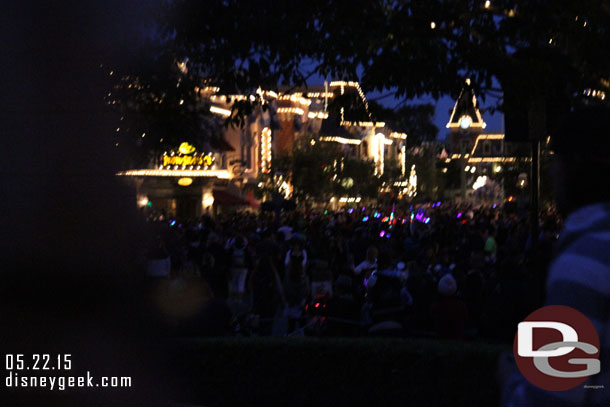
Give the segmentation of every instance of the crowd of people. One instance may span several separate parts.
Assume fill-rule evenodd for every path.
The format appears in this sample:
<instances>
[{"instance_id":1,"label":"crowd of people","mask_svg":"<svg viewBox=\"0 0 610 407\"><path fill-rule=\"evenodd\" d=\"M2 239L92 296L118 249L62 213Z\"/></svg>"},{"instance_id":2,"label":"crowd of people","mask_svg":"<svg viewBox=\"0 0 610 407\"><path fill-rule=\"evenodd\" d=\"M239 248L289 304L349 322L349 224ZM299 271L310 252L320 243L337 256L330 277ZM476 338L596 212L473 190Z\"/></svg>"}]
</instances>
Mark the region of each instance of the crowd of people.
<instances>
[{"instance_id":1,"label":"crowd of people","mask_svg":"<svg viewBox=\"0 0 610 407\"><path fill-rule=\"evenodd\" d=\"M164 282L160 301L169 315L174 317L177 328L187 334L217 335L409 335L462 339L477 338L511 342L517 323L543 302L543 285L553 243L560 229L560 218L551 208L541 214L540 235L532 240L528 219L506 206L472 206L441 202L417 205L376 207L346 207L339 210L294 210L277 217L274 212L242 213L184 221L165 219L149 223L153 240L147 256L147 272L151 281Z\"/></svg>"}]
</instances>

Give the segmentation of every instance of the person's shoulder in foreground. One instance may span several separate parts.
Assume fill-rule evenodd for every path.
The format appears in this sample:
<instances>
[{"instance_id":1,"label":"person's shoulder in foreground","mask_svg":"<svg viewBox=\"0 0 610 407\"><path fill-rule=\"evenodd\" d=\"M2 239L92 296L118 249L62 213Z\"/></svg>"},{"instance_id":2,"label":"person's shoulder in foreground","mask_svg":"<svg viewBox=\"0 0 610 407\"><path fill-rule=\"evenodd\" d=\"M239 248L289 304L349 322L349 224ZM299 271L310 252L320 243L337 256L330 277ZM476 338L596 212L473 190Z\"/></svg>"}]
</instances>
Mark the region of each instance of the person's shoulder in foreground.
<instances>
[{"instance_id":1,"label":"person's shoulder in foreground","mask_svg":"<svg viewBox=\"0 0 610 407\"><path fill-rule=\"evenodd\" d=\"M517 371L504 383L502 406L610 406L610 180L601 176L592 177L592 174L606 174L610 169L610 151L606 145L610 139L610 109L606 106L589 106L574 110L568 117L565 124L554 140L555 161L554 166L554 187L559 208L567 217L557 245L555 258L551 264L546 285L546 305L562 305L571 307L583 313L593 324L600 338L601 372L588 378L583 385L564 391L545 391L532 385Z\"/></svg>"}]
</instances>

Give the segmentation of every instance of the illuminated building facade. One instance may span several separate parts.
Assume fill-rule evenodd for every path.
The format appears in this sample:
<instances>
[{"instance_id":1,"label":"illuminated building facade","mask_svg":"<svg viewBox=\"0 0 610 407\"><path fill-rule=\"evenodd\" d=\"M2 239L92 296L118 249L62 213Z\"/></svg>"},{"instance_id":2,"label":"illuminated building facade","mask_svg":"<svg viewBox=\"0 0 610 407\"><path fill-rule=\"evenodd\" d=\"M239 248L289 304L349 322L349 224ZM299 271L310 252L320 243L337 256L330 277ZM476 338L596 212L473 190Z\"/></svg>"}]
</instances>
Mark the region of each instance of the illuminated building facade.
<instances>
[{"instance_id":1,"label":"illuminated building facade","mask_svg":"<svg viewBox=\"0 0 610 407\"><path fill-rule=\"evenodd\" d=\"M138 205L164 209L167 214L182 217L195 217L205 213L213 214L235 208L256 207L260 204L253 196L262 173L272 175L272 164L274 156L291 154L298 139L306 136L311 137L311 142L339 143L346 156L354 159L371 160L375 163L374 175L381 176L389 159L400 164L403 177L409 177L409 170L406 166L406 134L393 131L382 122L372 120L368 111L368 104L364 93L357 82L335 81L319 86L311 86L306 89L282 88L278 92L259 89L252 95L235 95L223 94L220 88L208 86L199 90L200 95L210 101L209 110L220 122L231 116L234 103L247 100L263 102L266 108L257 105L241 126L225 127L220 145L215 146L208 151L199 151L201 147L182 145L174 150L166 152L147 168L124 171L118 175L133 177L138 187ZM352 93L364 104L367 120L357 120L341 107L338 117L331 117L328 106L336 97ZM282 187L286 197L290 196L291 186L283 179Z\"/></svg>"},{"instance_id":2,"label":"illuminated building facade","mask_svg":"<svg viewBox=\"0 0 610 407\"><path fill-rule=\"evenodd\" d=\"M450 114L450 118L446 126L449 130L446 140L447 144L447 154L442 159L443 163L448 165L455 160L459 164L460 180L460 190L450 192L450 198L467 199L473 198L473 192L478 191L475 195L482 195L486 189L493 190L487 194L486 199L496 201L503 200L503 191L501 186L494 182L494 178L498 178L499 173L514 165L519 160L527 160L527 158L518 158L515 153L517 146L513 143L505 142L505 134L501 132L490 132L485 130L487 126L483 119L476 96L471 86L470 80L468 78ZM446 167L442 170L446 174Z\"/></svg>"}]
</instances>

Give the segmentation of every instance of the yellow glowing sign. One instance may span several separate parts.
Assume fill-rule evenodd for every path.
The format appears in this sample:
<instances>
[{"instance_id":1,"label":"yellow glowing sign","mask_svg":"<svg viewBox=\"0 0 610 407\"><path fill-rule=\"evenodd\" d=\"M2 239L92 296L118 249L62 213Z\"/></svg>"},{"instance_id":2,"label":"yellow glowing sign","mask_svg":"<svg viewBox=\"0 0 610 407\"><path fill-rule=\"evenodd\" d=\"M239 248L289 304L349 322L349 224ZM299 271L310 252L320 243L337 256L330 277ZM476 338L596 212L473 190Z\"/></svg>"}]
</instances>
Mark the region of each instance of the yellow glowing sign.
<instances>
[{"instance_id":1,"label":"yellow glowing sign","mask_svg":"<svg viewBox=\"0 0 610 407\"><path fill-rule=\"evenodd\" d=\"M194 153L196 149L195 147L187 142L184 142L180 144L179 149L180 153L188 155Z\"/></svg>"},{"instance_id":2,"label":"yellow glowing sign","mask_svg":"<svg viewBox=\"0 0 610 407\"><path fill-rule=\"evenodd\" d=\"M190 166L203 167L207 167L212 166L214 160L212 156L208 154L204 155L197 156L193 155L163 155L162 159L163 163L163 167L170 167L174 166L185 167Z\"/></svg>"},{"instance_id":3,"label":"yellow glowing sign","mask_svg":"<svg viewBox=\"0 0 610 407\"><path fill-rule=\"evenodd\" d=\"M178 179L178 184L181 186L188 186L192 184L193 183L193 179L191 178L186 177Z\"/></svg>"}]
</instances>

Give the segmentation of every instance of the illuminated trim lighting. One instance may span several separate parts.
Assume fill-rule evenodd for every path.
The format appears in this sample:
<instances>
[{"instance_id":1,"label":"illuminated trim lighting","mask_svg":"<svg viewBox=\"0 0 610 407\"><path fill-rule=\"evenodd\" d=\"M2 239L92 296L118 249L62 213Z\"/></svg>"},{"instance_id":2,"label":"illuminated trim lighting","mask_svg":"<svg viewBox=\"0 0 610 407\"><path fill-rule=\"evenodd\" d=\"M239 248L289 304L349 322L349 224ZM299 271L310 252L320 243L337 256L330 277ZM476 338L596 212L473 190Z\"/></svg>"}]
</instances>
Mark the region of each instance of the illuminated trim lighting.
<instances>
[{"instance_id":1,"label":"illuminated trim lighting","mask_svg":"<svg viewBox=\"0 0 610 407\"><path fill-rule=\"evenodd\" d=\"M230 179L231 177L230 173L226 170L175 170L159 169L155 170L147 169L143 169L139 170L130 170L117 173L116 175L121 176L144 177L152 176L153 177L214 177L222 179Z\"/></svg>"},{"instance_id":2,"label":"illuminated trim lighting","mask_svg":"<svg viewBox=\"0 0 610 407\"><path fill-rule=\"evenodd\" d=\"M211 112L217 114L227 117L231 115L231 110L226 109L214 106L211 106L210 109Z\"/></svg>"},{"instance_id":3,"label":"illuminated trim lighting","mask_svg":"<svg viewBox=\"0 0 610 407\"><path fill-rule=\"evenodd\" d=\"M476 117L476 124L473 120L467 128L486 128L486 124L483 120L479 110L477 101L475 93L473 92L472 103L475 111ZM462 96L464 90L463 88L455 103L454 107L450 116L449 122L446 124L446 128L461 128L461 119L456 123L452 123L458 106L458 103ZM466 80L467 85L470 85L470 79Z\"/></svg>"},{"instance_id":4,"label":"illuminated trim lighting","mask_svg":"<svg viewBox=\"0 0 610 407\"><path fill-rule=\"evenodd\" d=\"M374 175L380 176L384 173L385 143L385 135L382 133L377 133L372 136L373 140L373 155L375 166L375 170Z\"/></svg>"},{"instance_id":5,"label":"illuminated trim lighting","mask_svg":"<svg viewBox=\"0 0 610 407\"><path fill-rule=\"evenodd\" d=\"M327 112L319 111L317 112L311 111L309 112L308 113L308 118L311 119L317 119L315 118L322 119L326 119L330 116L329 115Z\"/></svg>"},{"instance_id":6,"label":"illuminated trim lighting","mask_svg":"<svg viewBox=\"0 0 610 407\"><path fill-rule=\"evenodd\" d=\"M469 163L475 163L486 162L490 163L497 162L515 162L517 159L514 157L486 157L482 158L478 157L474 157L469 159L468 160ZM527 162L527 158L523 160Z\"/></svg>"},{"instance_id":7,"label":"illuminated trim lighting","mask_svg":"<svg viewBox=\"0 0 610 407\"><path fill-rule=\"evenodd\" d=\"M261 171L264 173L269 173L271 165L272 157L272 145L271 128L265 127L261 132Z\"/></svg>"},{"instance_id":8,"label":"illuminated trim lighting","mask_svg":"<svg viewBox=\"0 0 610 407\"><path fill-rule=\"evenodd\" d=\"M361 197L341 197L339 200L340 203L357 203L361 202Z\"/></svg>"},{"instance_id":9,"label":"illuminated trim lighting","mask_svg":"<svg viewBox=\"0 0 610 407\"><path fill-rule=\"evenodd\" d=\"M295 114L302 115L304 114L304 110L300 108L296 107L281 107L277 109L277 113L280 114Z\"/></svg>"},{"instance_id":10,"label":"illuminated trim lighting","mask_svg":"<svg viewBox=\"0 0 610 407\"><path fill-rule=\"evenodd\" d=\"M380 127L385 127L385 122L374 122L370 121L358 122L345 121L341 121L340 125L344 126L348 126L369 127L377 127L382 128Z\"/></svg>"},{"instance_id":11,"label":"illuminated trim lighting","mask_svg":"<svg viewBox=\"0 0 610 407\"><path fill-rule=\"evenodd\" d=\"M314 98L323 98L327 97L330 98L334 97L334 93L332 92L309 92L311 93L307 93L307 97Z\"/></svg>"},{"instance_id":12,"label":"illuminated trim lighting","mask_svg":"<svg viewBox=\"0 0 610 407\"><path fill-rule=\"evenodd\" d=\"M342 144L348 144L359 145L361 144L361 140L355 139L351 139L340 137L321 137L320 140L323 141L332 142L336 142Z\"/></svg>"},{"instance_id":13,"label":"illuminated trim lighting","mask_svg":"<svg viewBox=\"0 0 610 407\"><path fill-rule=\"evenodd\" d=\"M280 95L277 100L290 100L291 102L300 103L301 105L308 106L312 103L311 100L308 99L302 96L302 93L295 93L291 94L288 94Z\"/></svg>"}]
</instances>

